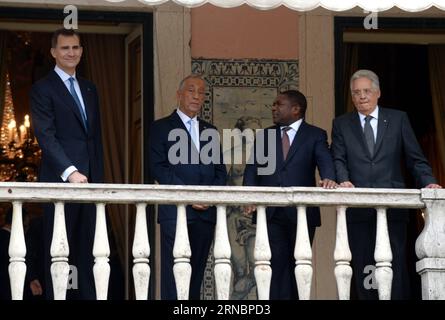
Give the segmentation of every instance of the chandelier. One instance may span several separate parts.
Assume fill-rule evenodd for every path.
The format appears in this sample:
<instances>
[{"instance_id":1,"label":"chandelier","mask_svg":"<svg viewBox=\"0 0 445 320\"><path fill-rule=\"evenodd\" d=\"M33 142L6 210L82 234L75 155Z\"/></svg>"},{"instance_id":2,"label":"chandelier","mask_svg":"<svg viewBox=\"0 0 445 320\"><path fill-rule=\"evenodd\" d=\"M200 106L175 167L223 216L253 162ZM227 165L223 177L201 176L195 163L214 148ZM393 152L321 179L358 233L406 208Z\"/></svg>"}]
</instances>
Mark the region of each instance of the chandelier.
<instances>
[{"instance_id":1,"label":"chandelier","mask_svg":"<svg viewBox=\"0 0 445 320\"><path fill-rule=\"evenodd\" d=\"M41 151L31 129L29 116L25 115L23 124L17 128L17 124L15 120L14 108L12 98L11 88L9 79L9 75L7 72L6 77L5 95L2 125L0 131L0 144L1 148L0 161L0 181L19 181L23 182L28 181L30 182L37 181L37 172L41 157Z\"/></svg>"}]
</instances>

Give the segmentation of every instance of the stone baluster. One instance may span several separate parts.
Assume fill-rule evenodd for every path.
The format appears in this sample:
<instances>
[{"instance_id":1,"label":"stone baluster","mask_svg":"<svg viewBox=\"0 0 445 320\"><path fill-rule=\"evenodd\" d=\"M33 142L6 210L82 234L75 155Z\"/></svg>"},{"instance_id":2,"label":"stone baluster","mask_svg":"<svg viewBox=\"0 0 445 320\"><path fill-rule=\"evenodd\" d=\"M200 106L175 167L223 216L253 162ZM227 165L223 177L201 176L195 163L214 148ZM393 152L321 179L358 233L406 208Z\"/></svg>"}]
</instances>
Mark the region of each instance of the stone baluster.
<instances>
[{"instance_id":1,"label":"stone baluster","mask_svg":"<svg viewBox=\"0 0 445 320\"><path fill-rule=\"evenodd\" d=\"M381 300L391 300L391 292L393 273L391 266L392 254L388 230L386 208L377 208L377 219L376 242L374 256L376 263L375 277L377 285L379 298Z\"/></svg>"},{"instance_id":2,"label":"stone baluster","mask_svg":"<svg viewBox=\"0 0 445 320\"><path fill-rule=\"evenodd\" d=\"M96 203L96 222L93 249L93 256L95 257L93 270L96 292L96 296L97 300L105 300L107 299L110 270L109 260L110 250L107 232L106 218L105 207L105 203Z\"/></svg>"},{"instance_id":3,"label":"stone baluster","mask_svg":"<svg viewBox=\"0 0 445 320\"><path fill-rule=\"evenodd\" d=\"M352 269L350 265L351 257L352 255L349 247L348 238L347 226L346 221L346 207L337 207L337 214L336 237L334 255L334 259L336 263L335 271L334 271L336 279L339 300L350 300L350 292L352 273Z\"/></svg>"},{"instance_id":4,"label":"stone baluster","mask_svg":"<svg viewBox=\"0 0 445 320\"><path fill-rule=\"evenodd\" d=\"M134 240L132 250L134 265L132 270L133 274L136 298L138 300L148 300L148 291L150 276L150 268L149 263L150 249L147 226L146 211L146 203L139 203L135 206L137 207Z\"/></svg>"},{"instance_id":5,"label":"stone baluster","mask_svg":"<svg viewBox=\"0 0 445 320\"><path fill-rule=\"evenodd\" d=\"M68 262L69 251L69 247L66 230L65 220L64 203L62 202L56 202L55 204L53 233L50 251L52 259L51 272L53 287L54 300L66 300L66 292L68 284L68 280L70 269ZM77 282L74 287L77 288Z\"/></svg>"},{"instance_id":6,"label":"stone baluster","mask_svg":"<svg viewBox=\"0 0 445 320\"><path fill-rule=\"evenodd\" d=\"M302 206L298 206L297 219L296 244L295 245L294 256L296 261L295 274L299 298L301 300L309 300L310 296L312 277L313 272L312 263L312 251L308 231L306 212L306 207Z\"/></svg>"},{"instance_id":7,"label":"stone baluster","mask_svg":"<svg viewBox=\"0 0 445 320\"><path fill-rule=\"evenodd\" d=\"M26 247L24 235L22 213L22 203L16 201L11 204L13 204L13 212L11 230L8 252L10 257L9 261L10 261L8 270L10 279L11 293L12 300L23 300L23 293L26 270L25 258L26 254Z\"/></svg>"},{"instance_id":8,"label":"stone baluster","mask_svg":"<svg viewBox=\"0 0 445 320\"><path fill-rule=\"evenodd\" d=\"M217 220L215 234L214 252L215 264L214 271L216 287L217 297L218 300L228 300L230 292L231 270L231 265L230 261L231 255L231 249L229 240L227 227L226 206L218 205L217 208Z\"/></svg>"},{"instance_id":9,"label":"stone baluster","mask_svg":"<svg viewBox=\"0 0 445 320\"><path fill-rule=\"evenodd\" d=\"M421 194L421 198L425 205L425 223L424 228L416 241L416 253L419 260L416 264L416 270L421 277L422 293L422 299L427 300L445 300L445 190L433 189L422 189Z\"/></svg>"},{"instance_id":10,"label":"stone baluster","mask_svg":"<svg viewBox=\"0 0 445 320\"><path fill-rule=\"evenodd\" d=\"M186 211L186 206L180 203L177 207L177 219L175 240L173 249L174 265L173 270L176 286L178 300L189 300L189 292L191 276L191 272L192 272L190 263L191 251L188 233Z\"/></svg>"},{"instance_id":11,"label":"stone baluster","mask_svg":"<svg viewBox=\"0 0 445 320\"><path fill-rule=\"evenodd\" d=\"M272 274L272 270L270 265L271 253L268 237L267 223L266 216L266 210L264 206L257 206L257 218L256 235L254 252L255 264L254 274L256 280L258 295L258 300L269 300L270 288Z\"/></svg>"}]
</instances>

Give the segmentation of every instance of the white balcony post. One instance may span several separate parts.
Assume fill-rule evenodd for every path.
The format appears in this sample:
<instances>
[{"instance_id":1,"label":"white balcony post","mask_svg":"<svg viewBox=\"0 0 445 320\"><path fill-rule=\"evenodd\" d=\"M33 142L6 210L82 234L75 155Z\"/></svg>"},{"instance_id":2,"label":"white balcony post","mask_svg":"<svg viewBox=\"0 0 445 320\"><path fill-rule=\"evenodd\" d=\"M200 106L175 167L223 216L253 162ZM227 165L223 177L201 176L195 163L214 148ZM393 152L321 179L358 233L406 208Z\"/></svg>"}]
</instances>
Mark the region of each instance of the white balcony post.
<instances>
[{"instance_id":1,"label":"white balcony post","mask_svg":"<svg viewBox=\"0 0 445 320\"><path fill-rule=\"evenodd\" d=\"M175 239L173 250L174 264L173 270L177 292L177 300L189 300L189 291L191 276L191 272L192 272L190 263L191 251L188 233L186 211L186 206L183 204L178 204L177 209L177 219Z\"/></svg>"},{"instance_id":2,"label":"white balcony post","mask_svg":"<svg viewBox=\"0 0 445 320\"><path fill-rule=\"evenodd\" d=\"M266 211L265 206L257 206L257 221L255 245L254 252L255 266L254 273L256 281L258 293L258 300L269 300L271 279L272 275L272 270L270 264L271 256L271 252L268 237L267 223L266 216Z\"/></svg>"},{"instance_id":3,"label":"white balcony post","mask_svg":"<svg viewBox=\"0 0 445 320\"><path fill-rule=\"evenodd\" d=\"M416 253L419 260L416 264L416 269L421 277L422 293L422 299L427 300L445 300L445 190L435 189L422 189L421 194L421 198L425 204L425 223L424 228L416 242Z\"/></svg>"},{"instance_id":4,"label":"white balcony post","mask_svg":"<svg viewBox=\"0 0 445 320\"><path fill-rule=\"evenodd\" d=\"M105 203L96 203L96 222L93 249L93 256L95 257L93 270L97 300L105 300L107 299L110 270L109 261L110 249L108 239L106 222Z\"/></svg>"},{"instance_id":5,"label":"white balcony post","mask_svg":"<svg viewBox=\"0 0 445 320\"><path fill-rule=\"evenodd\" d=\"M132 250L134 266L132 270L133 274L136 298L138 300L148 300L148 291L150 276L150 268L149 263L150 249L147 226L146 213L146 203L139 203L135 206L137 207L134 240Z\"/></svg>"},{"instance_id":6,"label":"white balcony post","mask_svg":"<svg viewBox=\"0 0 445 320\"><path fill-rule=\"evenodd\" d=\"M10 238L8 251L10 258L10 263L8 268L9 278L10 276L11 294L12 300L23 300L23 293L26 270L25 258L26 254L26 247L24 235L22 213L22 203L16 201L11 204L13 204L13 212Z\"/></svg>"},{"instance_id":7,"label":"white balcony post","mask_svg":"<svg viewBox=\"0 0 445 320\"><path fill-rule=\"evenodd\" d=\"M377 219L376 242L374 254L374 258L376 262L376 267L375 276L378 290L379 300L391 300L391 293L393 274L392 267L392 254L388 230L386 208L379 207L377 210Z\"/></svg>"},{"instance_id":8,"label":"white balcony post","mask_svg":"<svg viewBox=\"0 0 445 320\"><path fill-rule=\"evenodd\" d=\"M334 271L336 279L339 300L350 300L350 293L352 273L352 269L350 263L352 255L350 249L348 240L348 236L346 220L346 207L342 206L337 207L337 214L336 237L334 253L334 259L336 263L335 269Z\"/></svg>"},{"instance_id":9,"label":"white balcony post","mask_svg":"<svg viewBox=\"0 0 445 320\"><path fill-rule=\"evenodd\" d=\"M64 203L62 202L55 202L53 234L50 251L52 259L51 272L53 287L54 300L66 300L66 293L70 268L68 263L69 247L66 230L65 220Z\"/></svg>"},{"instance_id":10,"label":"white balcony post","mask_svg":"<svg viewBox=\"0 0 445 320\"><path fill-rule=\"evenodd\" d=\"M215 263L214 272L217 296L217 300L228 300L230 292L231 270L231 265L230 261L231 255L231 249L228 234L226 216L226 206L218 205L217 208L217 220L215 234L214 253Z\"/></svg>"},{"instance_id":11,"label":"white balcony post","mask_svg":"<svg viewBox=\"0 0 445 320\"><path fill-rule=\"evenodd\" d=\"M306 206L297 206L297 221L296 242L294 252L294 256L296 261L295 274L299 298L301 300L310 300L310 295L313 271L312 264L312 250L309 237L306 214Z\"/></svg>"}]
</instances>

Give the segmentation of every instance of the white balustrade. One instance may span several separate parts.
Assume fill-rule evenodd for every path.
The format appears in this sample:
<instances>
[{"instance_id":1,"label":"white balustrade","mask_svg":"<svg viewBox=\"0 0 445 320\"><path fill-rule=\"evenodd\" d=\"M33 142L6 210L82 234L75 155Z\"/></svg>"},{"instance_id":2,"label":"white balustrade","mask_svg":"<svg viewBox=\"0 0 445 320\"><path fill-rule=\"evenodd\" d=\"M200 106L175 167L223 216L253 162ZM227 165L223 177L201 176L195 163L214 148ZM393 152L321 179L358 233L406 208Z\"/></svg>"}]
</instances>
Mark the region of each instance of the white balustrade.
<instances>
[{"instance_id":1,"label":"white balustrade","mask_svg":"<svg viewBox=\"0 0 445 320\"><path fill-rule=\"evenodd\" d=\"M337 286L338 296L340 300L350 300L350 293L352 273L352 269L350 263L352 255L350 249L348 240L348 236L346 220L346 207L342 206L337 207L336 241L335 242L334 258L336 265L334 272L336 279Z\"/></svg>"},{"instance_id":2,"label":"white balustrade","mask_svg":"<svg viewBox=\"0 0 445 320\"><path fill-rule=\"evenodd\" d=\"M177 300L188 300L189 296L189 290L192 271L190 263L191 251L188 234L186 211L186 206L180 203L177 207L177 219L176 232L173 250L174 264L173 270L177 292Z\"/></svg>"},{"instance_id":3,"label":"white balustrade","mask_svg":"<svg viewBox=\"0 0 445 320\"><path fill-rule=\"evenodd\" d=\"M13 205L13 211L10 241L8 251L10 258L10 263L8 269L10 279L12 300L23 300L23 293L26 270L25 258L26 254L26 247L24 235L22 215L22 203L14 200Z\"/></svg>"},{"instance_id":4,"label":"white balustrade","mask_svg":"<svg viewBox=\"0 0 445 320\"><path fill-rule=\"evenodd\" d=\"M148 291L150 276L150 268L149 263L150 249L147 226L146 211L146 203L139 203L135 206L137 207L135 227L134 240L132 250L134 265L132 270L134 281L136 300L148 300Z\"/></svg>"},{"instance_id":5,"label":"white balustrade","mask_svg":"<svg viewBox=\"0 0 445 320\"><path fill-rule=\"evenodd\" d=\"M215 280L217 296L217 300L229 300L231 277L231 264L230 260L231 256L231 249L228 234L227 226L226 207L219 205L217 207L217 219L215 232L214 253L215 264L214 271Z\"/></svg>"},{"instance_id":6,"label":"white balustrade","mask_svg":"<svg viewBox=\"0 0 445 320\"><path fill-rule=\"evenodd\" d=\"M376 240L375 245L374 258L376 262L375 278L377 284L379 299L382 300L391 300L391 292L393 273L391 266L392 254L388 230L386 208L377 208Z\"/></svg>"},{"instance_id":7,"label":"white balustrade","mask_svg":"<svg viewBox=\"0 0 445 320\"><path fill-rule=\"evenodd\" d=\"M110 270L109 260L110 250L107 231L105 207L105 203L96 203L96 219L95 234L93 248L93 256L95 257L93 270L97 300L105 300L107 299Z\"/></svg>"},{"instance_id":8,"label":"white balustrade","mask_svg":"<svg viewBox=\"0 0 445 320\"><path fill-rule=\"evenodd\" d=\"M306 212L306 207L302 206L297 206L297 221L296 242L294 251L295 263L295 274L299 298L301 300L309 300L310 296L312 277L313 272L312 263L312 250L308 232Z\"/></svg>"},{"instance_id":9,"label":"white balustrade","mask_svg":"<svg viewBox=\"0 0 445 320\"><path fill-rule=\"evenodd\" d=\"M271 251L269 243L267 225L266 214L266 210L264 206L257 206L257 218L256 235L254 252L255 266L254 273L256 281L259 300L269 300L271 279L272 275L272 270L270 265L271 255Z\"/></svg>"},{"instance_id":10,"label":"white balustrade","mask_svg":"<svg viewBox=\"0 0 445 320\"><path fill-rule=\"evenodd\" d=\"M426 207L424 211L425 217L425 225L423 230L416 242L416 253L419 260L416 264L416 270L421 275L422 285L422 299L427 300L445 300L445 194L443 190L431 189L422 189L421 194L421 198Z\"/></svg>"},{"instance_id":11,"label":"white balustrade","mask_svg":"<svg viewBox=\"0 0 445 320\"><path fill-rule=\"evenodd\" d=\"M336 264L335 273L340 299L348 299L352 271L350 267L351 255L348 244L345 213L346 207L373 207L377 209L377 231L375 257L377 269L376 274L380 299L389 299L391 295L392 272L391 267L392 256L386 218L386 208L419 208L425 210L425 227L416 243L416 252L420 260L416 265L422 280L422 299L445 299L445 190L367 189L360 188L328 190L320 188L294 187L283 188L265 187L243 187L189 186L82 184L77 185L48 183L0 183L0 201L13 203L14 211L9 250L10 260L9 269L13 299L21 299L23 295L26 247L24 240L21 211L22 202L55 202L53 239L51 245L53 289L55 299L65 299L70 268L68 263L69 249L65 227L64 202L95 203L97 207L96 230L93 253L96 259L94 269L97 295L97 299L106 299L110 269L108 261L109 248L105 218L105 204L112 203L137 204L135 237L133 246L135 290L137 299L147 299L150 274L149 258L150 252L145 214L146 204L174 204L178 205L177 226L174 248L174 274L178 292L178 299L188 299L191 273L190 258L192 254L189 243L186 216L186 203L199 203L217 206L217 225L215 233L215 268L218 299L228 299L230 278L230 249L227 234L225 210L227 205L257 204L257 234L254 252L255 262L255 274L259 299L269 299L269 294L272 271L270 264L271 254L267 233L266 206L298 206L298 226L295 250L297 285L301 299L309 299L312 274L312 255L306 221L306 206L337 206L337 227L334 257Z\"/></svg>"},{"instance_id":12,"label":"white balustrade","mask_svg":"<svg viewBox=\"0 0 445 320\"><path fill-rule=\"evenodd\" d=\"M52 259L51 270L51 274L53 286L54 300L66 300L66 293L70 268L68 261L69 251L69 247L66 230L65 221L64 202L56 202L55 204L53 233L50 251Z\"/></svg>"}]
</instances>

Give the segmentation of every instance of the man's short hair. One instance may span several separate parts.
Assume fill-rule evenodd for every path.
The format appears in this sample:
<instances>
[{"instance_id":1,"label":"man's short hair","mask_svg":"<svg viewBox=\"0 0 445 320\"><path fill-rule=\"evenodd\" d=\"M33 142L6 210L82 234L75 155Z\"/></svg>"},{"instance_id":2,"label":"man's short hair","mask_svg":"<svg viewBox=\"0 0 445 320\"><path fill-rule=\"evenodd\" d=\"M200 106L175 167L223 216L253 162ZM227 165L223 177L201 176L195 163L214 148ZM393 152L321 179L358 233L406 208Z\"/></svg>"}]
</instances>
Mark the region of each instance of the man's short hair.
<instances>
[{"instance_id":1,"label":"man's short hair","mask_svg":"<svg viewBox=\"0 0 445 320\"><path fill-rule=\"evenodd\" d=\"M298 105L301 109L302 116L304 117L306 112L307 106L307 101L305 96L300 91L296 90L289 90L279 93L282 95L284 95L288 98L292 104L294 104Z\"/></svg>"},{"instance_id":2,"label":"man's short hair","mask_svg":"<svg viewBox=\"0 0 445 320\"><path fill-rule=\"evenodd\" d=\"M80 37L78 33L73 29L68 29L63 28L56 30L53 34L51 40L51 47L56 49L57 45L58 38L61 34L61 36L67 36L65 37L73 36L77 36L79 40L79 44L80 42Z\"/></svg>"},{"instance_id":3,"label":"man's short hair","mask_svg":"<svg viewBox=\"0 0 445 320\"><path fill-rule=\"evenodd\" d=\"M350 83L350 87L352 91L352 83L357 79L362 78L366 78L370 80L374 89L376 89L380 90L379 81L378 75L373 72L374 71L363 69L357 71L351 76Z\"/></svg>"},{"instance_id":4,"label":"man's short hair","mask_svg":"<svg viewBox=\"0 0 445 320\"><path fill-rule=\"evenodd\" d=\"M179 84L178 89L179 91L183 89L184 83L189 79L199 79L205 82L201 74L191 74L183 78Z\"/></svg>"}]
</instances>

